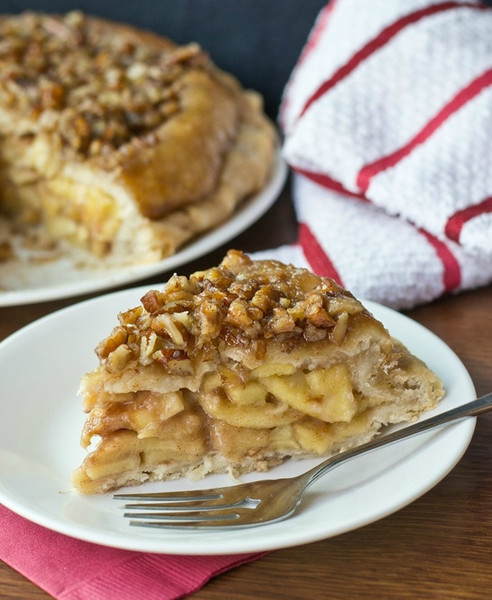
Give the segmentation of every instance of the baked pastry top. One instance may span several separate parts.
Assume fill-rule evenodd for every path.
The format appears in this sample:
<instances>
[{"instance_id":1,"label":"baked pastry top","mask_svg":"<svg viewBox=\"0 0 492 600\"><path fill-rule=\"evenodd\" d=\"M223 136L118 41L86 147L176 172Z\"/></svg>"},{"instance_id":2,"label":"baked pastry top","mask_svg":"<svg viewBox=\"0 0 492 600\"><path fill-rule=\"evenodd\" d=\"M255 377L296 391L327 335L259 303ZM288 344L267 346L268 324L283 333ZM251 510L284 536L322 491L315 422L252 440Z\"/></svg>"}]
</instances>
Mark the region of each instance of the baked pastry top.
<instances>
[{"instance_id":1,"label":"baked pastry top","mask_svg":"<svg viewBox=\"0 0 492 600\"><path fill-rule=\"evenodd\" d=\"M255 261L232 249L219 266L186 277L174 275L162 290L150 290L141 300L141 305L120 313L118 326L96 348L99 366L82 378L80 389L87 418L82 434L82 445L91 451L73 475L74 488L83 493L96 493L149 480L188 476L196 479L212 472L228 472L234 475L254 470L264 471L289 457L299 458L328 455L369 440L386 424L410 420L436 405L443 395L441 380L389 333L355 297L329 279L319 277L308 271L274 261Z\"/></svg>"},{"instance_id":2,"label":"baked pastry top","mask_svg":"<svg viewBox=\"0 0 492 600\"><path fill-rule=\"evenodd\" d=\"M274 129L262 111L261 97L255 92L245 91L233 77L218 69L196 43L180 47L166 38L74 11L63 16L30 13L0 18L0 211L25 229L37 224L51 239L64 240L111 264L153 262L173 253L186 241L226 220L242 200L262 189L270 174L274 152Z\"/></svg>"}]
</instances>

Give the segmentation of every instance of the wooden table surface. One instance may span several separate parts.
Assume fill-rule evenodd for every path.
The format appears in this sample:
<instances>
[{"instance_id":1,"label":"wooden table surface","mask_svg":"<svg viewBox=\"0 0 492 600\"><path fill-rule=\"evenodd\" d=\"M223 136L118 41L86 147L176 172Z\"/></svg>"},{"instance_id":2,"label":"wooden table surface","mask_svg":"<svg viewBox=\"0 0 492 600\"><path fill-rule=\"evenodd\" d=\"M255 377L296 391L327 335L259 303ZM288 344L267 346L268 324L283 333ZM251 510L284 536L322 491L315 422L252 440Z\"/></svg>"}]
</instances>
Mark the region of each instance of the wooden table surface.
<instances>
[{"instance_id":1,"label":"wooden table surface","mask_svg":"<svg viewBox=\"0 0 492 600\"><path fill-rule=\"evenodd\" d=\"M226 573L213 580L192 596L194 600L295 600L375 600L484 599L492 597L492 451L492 413L479 417L473 439L463 458L446 478L413 504L382 520L341 536L302 546L277 550L262 559ZM469 371L479 395L492 390L492 286L446 298L410 311L409 315L440 336L460 357ZM176 270L184 274L218 263L228 246L250 251L268 248L295 240L295 221L287 188L274 207L254 226L227 245L192 263ZM72 298L38 304L0 309L0 340L37 318L85 298ZM5 600L47 600L49 596L5 564L0 562L0 599ZM147 280L149 284L164 281L169 274Z\"/></svg>"}]
</instances>

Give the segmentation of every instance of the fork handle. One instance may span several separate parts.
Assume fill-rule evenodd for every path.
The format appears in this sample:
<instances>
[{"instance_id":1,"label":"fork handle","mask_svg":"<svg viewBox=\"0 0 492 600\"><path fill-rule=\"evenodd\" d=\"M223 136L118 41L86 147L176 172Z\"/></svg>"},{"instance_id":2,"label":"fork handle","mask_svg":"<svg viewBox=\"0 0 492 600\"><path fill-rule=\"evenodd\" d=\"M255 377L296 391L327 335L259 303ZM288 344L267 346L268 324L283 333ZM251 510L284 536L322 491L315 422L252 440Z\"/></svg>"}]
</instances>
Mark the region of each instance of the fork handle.
<instances>
[{"instance_id":1,"label":"fork handle","mask_svg":"<svg viewBox=\"0 0 492 600\"><path fill-rule=\"evenodd\" d=\"M380 437L377 437L352 449L347 450L329 458L306 473L306 485L309 485L339 464L362 454L416 435L437 427L472 416L477 416L492 410L492 393L489 393L473 401L459 406Z\"/></svg>"}]
</instances>

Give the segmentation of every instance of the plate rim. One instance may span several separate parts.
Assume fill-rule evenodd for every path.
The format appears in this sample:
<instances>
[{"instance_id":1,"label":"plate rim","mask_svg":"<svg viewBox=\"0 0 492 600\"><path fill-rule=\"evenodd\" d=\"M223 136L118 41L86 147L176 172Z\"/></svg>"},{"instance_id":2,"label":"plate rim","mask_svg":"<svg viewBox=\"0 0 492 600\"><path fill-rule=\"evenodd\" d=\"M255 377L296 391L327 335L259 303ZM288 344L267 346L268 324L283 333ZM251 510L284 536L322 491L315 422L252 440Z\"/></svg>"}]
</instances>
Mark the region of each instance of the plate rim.
<instances>
[{"instance_id":1,"label":"plate rim","mask_svg":"<svg viewBox=\"0 0 492 600\"><path fill-rule=\"evenodd\" d=\"M406 494L395 504L384 503L382 508L368 513L354 525L350 523L332 528L328 535L322 527L315 532L308 529L294 538L279 534L270 542L265 541L265 536L250 536L246 541L240 534L237 541L229 539L233 532L218 532L189 531L179 533L180 543L176 543L175 531L167 540L161 537L139 535L115 536L114 531L98 530L73 522L67 522L48 514L39 514L35 507L19 503L5 494L4 484L0 477L0 502L11 510L25 518L59 533L84 541L122 549L164 554L168 553L186 555L236 554L266 551L309 543L332 537L357 529L398 511L426 493L451 471L466 451L473 435L476 419L471 419L453 424L444 429L426 434L431 443L451 444L452 448L448 453L445 468L440 467L438 475L425 478L425 485L415 486L411 494ZM0 359L9 341L27 335L41 323L48 324L71 312L91 309L95 303L106 302L110 305L116 304L125 296L134 297L148 289L149 285L145 285L111 293L77 303L45 316L25 326L0 343ZM448 353L460 368L462 380L471 397L476 393L469 373L461 360L448 345L429 329L405 315L387 307L371 301L362 301L371 312L376 308L376 316L384 323L388 315L421 334L427 336ZM288 520L254 529L274 532L295 519L296 514ZM426 453L427 443L422 443L416 450L397 463L414 460L414 454ZM387 477L385 469L370 481ZM458 433L461 437L459 445L451 443ZM364 483L356 486L356 491L364 488Z\"/></svg>"}]
</instances>

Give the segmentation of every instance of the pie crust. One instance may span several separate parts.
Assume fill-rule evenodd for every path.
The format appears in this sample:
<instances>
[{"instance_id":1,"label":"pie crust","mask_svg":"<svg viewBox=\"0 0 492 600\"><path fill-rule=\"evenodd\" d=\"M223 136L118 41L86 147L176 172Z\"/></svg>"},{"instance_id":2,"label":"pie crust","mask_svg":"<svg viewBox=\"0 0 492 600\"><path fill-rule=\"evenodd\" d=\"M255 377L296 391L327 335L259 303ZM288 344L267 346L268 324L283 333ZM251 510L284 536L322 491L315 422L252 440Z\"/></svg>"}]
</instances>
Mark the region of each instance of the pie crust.
<instances>
[{"instance_id":1,"label":"pie crust","mask_svg":"<svg viewBox=\"0 0 492 600\"><path fill-rule=\"evenodd\" d=\"M69 248L81 249L81 261L111 266L154 262L174 253L185 241L225 221L244 199L262 190L271 172L275 147L274 129L262 111L262 99L256 92L244 90L235 78L217 68L197 44L179 46L168 39L124 25L73 12L63 16L30 13L0 18L0 213L7 217L14 232L22 231L29 243L45 248L57 240ZM8 240L0 240L0 260L9 258Z\"/></svg>"},{"instance_id":2,"label":"pie crust","mask_svg":"<svg viewBox=\"0 0 492 600\"><path fill-rule=\"evenodd\" d=\"M309 271L274 261L254 261L241 252L230 250L220 265L187 277L174 275L162 290L152 290L145 294L140 305L120 313L118 326L95 348L100 365L82 378L80 389L87 418L82 434L82 445L90 450L82 465L73 473L74 488L83 493L98 493L151 480L187 477L197 479L214 472L227 472L234 476L251 471L264 471L286 459L326 456L369 440L386 424L410 420L436 405L444 394L441 380L389 333L354 296L329 279L316 276Z\"/></svg>"}]
</instances>

